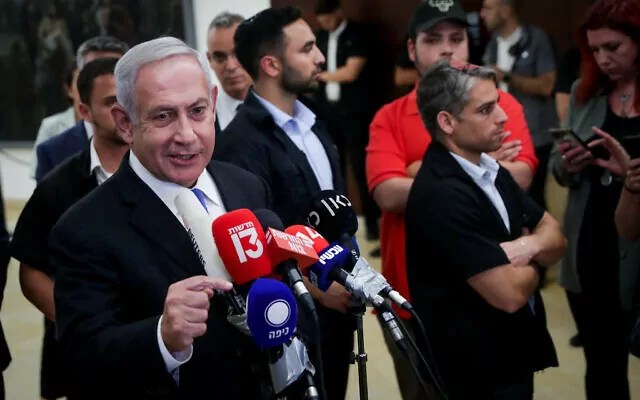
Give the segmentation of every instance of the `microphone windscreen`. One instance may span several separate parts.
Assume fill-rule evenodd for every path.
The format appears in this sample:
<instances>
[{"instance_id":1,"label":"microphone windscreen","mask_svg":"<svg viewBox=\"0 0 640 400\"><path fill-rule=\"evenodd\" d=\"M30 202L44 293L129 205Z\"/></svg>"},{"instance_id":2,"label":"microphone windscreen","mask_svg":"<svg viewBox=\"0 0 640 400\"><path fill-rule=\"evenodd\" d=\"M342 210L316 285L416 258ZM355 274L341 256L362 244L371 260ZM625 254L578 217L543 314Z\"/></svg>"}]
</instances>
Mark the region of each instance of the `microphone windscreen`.
<instances>
[{"instance_id":1,"label":"microphone windscreen","mask_svg":"<svg viewBox=\"0 0 640 400\"><path fill-rule=\"evenodd\" d=\"M227 270L233 279L238 285L242 285L253 280L271 273L272 265L267 253L265 236L261 226L254 214L249 209L238 209L217 217L212 224L212 232L216 242L220 256Z\"/></svg>"},{"instance_id":2,"label":"microphone windscreen","mask_svg":"<svg viewBox=\"0 0 640 400\"><path fill-rule=\"evenodd\" d=\"M309 267L309 278L313 284L321 290L325 291L330 287L333 282L331 272L336 268L342 268L348 261L351 255L350 251L339 244L333 243L323 250L319 252L319 261Z\"/></svg>"},{"instance_id":3,"label":"microphone windscreen","mask_svg":"<svg viewBox=\"0 0 640 400\"><path fill-rule=\"evenodd\" d=\"M230 276L221 260L213 237L211 228L213 219L207 212L194 194L189 190L184 187L174 199L174 201L179 215L183 222L195 250L203 265L205 272L209 276L226 280L230 280Z\"/></svg>"},{"instance_id":4,"label":"microphone windscreen","mask_svg":"<svg viewBox=\"0 0 640 400\"><path fill-rule=\"evenodd\" d=\"M284 226L282 221L278 215L274 212L270 210L266 209L258 209L253 212L260 223L264 232L269 228L274 228L278 230L284 230Z\"/></svg>"},{"instance_id":5,"label":"microphone windscreen","mask_svg":"<svg viewBox=\"0 0 640 400\"><path fill-rule=\"evenodd\" d=\"M320 233L329 241L337 241L344 233L352 237L357 232L358 226L357 216L350 201L347 197L332 190L324 190L319 193L312 199L307 216L307 221L309 225Z\"/></svg>"},{"instance_id":6,"label":"microphone windscreen","mask_svg":"<svg viewBox=\"0 0 640 400\"><path fill-rule=\"evenodd\" d=\"M259 278L252 284L247 297L247 322L255 343L262 348L272 348L288 342L293 336L298 319L296 302L292 291L283 283L273 279Z\"/></svg>"},{"instance_id":7,"label":"microphone windscreen","mask_svg":"<svg viewBox=\"0 0 640 400\"><path fill-rule=\"evenodd\" d=\"M266 234L266 238L269 255L274 266L278 265L284 261L291 259L295 260L299 268L302 269L314 263L318 260L318 255L314 248L300 238L273 228L268 228Z\"/></svg>"},{"instance_id":8,"label":"microphone windscreen","mask_svg":"<svg viewBox=\"0 0 640 400\"><path fill-rule=\"evenodd\" d=\"M293 225L286 228L285 232L295 236L299 238L319 252L328 246L329 242L324 239L324 237L311 227L299 224L297 225Z\"/></svg>"}]
</instances>

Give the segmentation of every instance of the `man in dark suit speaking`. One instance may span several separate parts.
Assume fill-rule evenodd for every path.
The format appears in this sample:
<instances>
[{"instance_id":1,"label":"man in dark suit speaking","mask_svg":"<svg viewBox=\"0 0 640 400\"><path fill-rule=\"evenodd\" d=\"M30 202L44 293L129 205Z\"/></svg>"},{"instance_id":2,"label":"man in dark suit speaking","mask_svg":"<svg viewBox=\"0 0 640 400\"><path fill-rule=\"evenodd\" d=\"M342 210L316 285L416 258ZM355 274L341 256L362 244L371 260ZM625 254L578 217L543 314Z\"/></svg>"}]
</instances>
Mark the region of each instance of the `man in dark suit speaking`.
<instances>
[{"instance_id":1,"label":"man in dark suit speaking","mask_svg":"<svg viewBox=\"0 0 640 400\"><path fill-rule=\"evenodd\" d=\"M495 74L491 69L445 61L434 64L421 80L417 90L417 103L422 120L434 139L425 156L410 192L406 211L407 264L410 292L415 310L424 322L435 358L450 399L531 400L533 395L533 372L557 365L555 350L546 326L544 306L538 291L539 268L554 264L562 255L566 243L555 220L522 192L508 171L486 154L499 148L504 138L507 116L498 103ZM423 342L422 352L428 348Z\"/></svg>"},{"instance_id":2,"label":"man in dark suit speaking","mask_svg":"<svg viewBox=\"0 0 640 400\"><path fill-rule=\"evenodd\" d=\"M117 103L111 111L119 132L132 148L119 169L111 178L73 206L57 223L50 236L52 263L58 272L54 291L59 338L65 359L70 367L73 394L80 398L260 398L255 349L250 341L227 322L216 301L211 301L214 290L229 290L231 283L208 277L177 212L173 199L186 188L199 189L209 213L219 214L237 208L257 209L268 206L269 191L260 179L231 165L210 161L215 143L214 129L216 89L211 81L206 58L176 38L164 37L134 46L118 63L115 70Z\"/></svg>"}]
</instances>

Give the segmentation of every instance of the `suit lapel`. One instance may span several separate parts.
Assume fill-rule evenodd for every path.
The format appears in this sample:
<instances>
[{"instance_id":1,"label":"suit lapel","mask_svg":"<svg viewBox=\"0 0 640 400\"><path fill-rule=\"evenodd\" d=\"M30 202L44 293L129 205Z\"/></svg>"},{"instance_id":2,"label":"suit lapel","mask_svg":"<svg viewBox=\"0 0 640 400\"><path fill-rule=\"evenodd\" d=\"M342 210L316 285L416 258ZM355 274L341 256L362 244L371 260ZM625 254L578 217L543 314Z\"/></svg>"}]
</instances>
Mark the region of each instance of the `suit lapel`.
<instances>
[{"instance_id":1,"label":"suit lapel","mask_svg":"<svg viewBox=\"0 0 640 400\"><path fill-rule=\"evenodd\" d=\"M129 158L127 154L114 178L120 188L120 194L123 202L131 211L130 223L141 235L144 239L152 243L159 252L163 252L168 256L189 276L204 274L204 269L193 247L190 239L185 229L173 214L157 196L134 172L129 165Z\"/></svg>"},{"instance_id":2,"label":"suit lapel","mask_svg":"<svg viewBox=\"0 0 640 400\"><path fill-rule=\"evenodd\" d=\"M227 174L221 173L215 167L215 161L213 161L207 166L207 170L213 179L217 188L225 209L229 211L239 208L242 208L243 200L241 196L241 191L236 189L238 186L238 182L233 180L233 177L228 176Z\"/></svg>"}]
</instances>

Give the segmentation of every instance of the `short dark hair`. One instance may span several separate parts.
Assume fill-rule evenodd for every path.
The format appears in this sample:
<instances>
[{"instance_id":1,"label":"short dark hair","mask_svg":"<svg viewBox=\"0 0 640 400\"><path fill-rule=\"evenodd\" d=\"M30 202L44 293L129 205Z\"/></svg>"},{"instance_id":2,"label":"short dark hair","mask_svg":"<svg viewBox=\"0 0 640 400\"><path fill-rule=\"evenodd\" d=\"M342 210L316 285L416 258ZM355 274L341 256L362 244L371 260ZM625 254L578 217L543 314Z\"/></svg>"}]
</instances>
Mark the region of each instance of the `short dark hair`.
<instances>
[{"instance_id":1,"label":"short dark hair","mask_svg":"<svg viewBox=\"0 0 640 400\"><path fill-rule=\"evenodd\" d=\"M77 81L77 86L81 102L88 105L91 103L91 98L95 80L97 78L104 75L113 75L118 58L100 58L87 63L82 69L79 74Z\"/></svg>"},{"instance_id":2,"label":"short dark hair","mask_svg":"<svg viewBox=\"0 0 640 400\"><path fill-rule=\"evenodd\" d=\"M214 29L226 28L230 28L230 27L243 22L246 19L241 15L232 13L225 11L215 16L211 22L209 26L208 31L209 32Z\"/></svg>"},{"instance_id":3,"label":"short dark hair","mask_svg":"<svg viewBox=\"0 0 640 400\"><path fill-rule=\"evenodd\" d=\"M417 102L419 113L424 124L428 131L434 139L441 141L443 136L442 131L437 120L437 115L444 110L458 118L469 102L469 93L478 79L491 80L496 84L496 74L492 69L469 64L463 64L454 66L450 65L450 61L445 59L434 63L420 80L417 89Z\"/></svg>"},{"instance_id":4,"label":"short dark hair","mask_svg":"<svg viewBox=\"0 0 640 400\"><path fill-rule=\"evenodd\" d=\"M318 0L315 10L316 15L329 14L334 12L341 7L340 0Z\"/></svg>"},{"instance_id":5,"label":"short dark hair","mask_svg":"<svg viewBox=\"0 0 640 400\"><path fill-rule=\"evenodd\" d=\"M276 54L281 55L284 50L286 37L282 29L303 17L300 9L290 6L280 8L272 8L263 10L240 24L234 36L234 43L236 56L239 62L254 80L257 80L260 68L260 59L267 54Z\"/></svg>"},{"instance_id":6,"label":"short dark hair","mask_svg":"<svg viewBox=\"0 0 640 400\"><path fill-rule=\"evenodd\" d=\"M84 61L84 57L91 52L113 52L123 54L130 48L126 43L114 37L108 36L97 36L87 40L80 45L77 51L76 58L76 62L78 69L82 70L85 64Z\"/></svg>"}]
</instances>

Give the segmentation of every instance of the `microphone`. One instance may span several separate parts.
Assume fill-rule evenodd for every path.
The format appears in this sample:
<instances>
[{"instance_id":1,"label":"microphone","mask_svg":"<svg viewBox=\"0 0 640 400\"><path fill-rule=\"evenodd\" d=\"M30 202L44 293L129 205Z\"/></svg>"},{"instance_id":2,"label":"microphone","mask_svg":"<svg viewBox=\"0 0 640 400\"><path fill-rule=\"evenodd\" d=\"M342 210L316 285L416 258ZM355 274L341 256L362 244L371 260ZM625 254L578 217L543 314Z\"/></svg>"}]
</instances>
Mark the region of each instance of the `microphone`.
<instances>
[{"instance_id":1,"label":"microphone","mask_svg":"<svg viewBox=\"0 0 640 400\"><path fill-rule=\"evenodd\" d=\"M305 285L298 265L303 268L307 267L318 260L318 256L313 247L306 244L300 239L292 235L282 232L283 226L282 222L278 216L272 211L265 209L260 209L255 212L258 219L267 232L267 245L269 256L272 262L276 266L272 269L287 280L287 282L301 302L309 310L315 311L315 306L312 298Z\"/></svg>"},{"instance_id":2,"label":"microphone","mask_svg":"<svg viewBox=\"0 0 640 400\"><path fill-rule=\"evenodd\" d=\"M358 258L350 273L346 272L341 266L351 261L352 253L340 244L333 243L319 251L319 261L310 268L310 280L321 290L326 291L333 281L340 283L351 292L354 297L373 306L378 312L378 318L389 331L392 337L402 352L407 355L408 347L402 331L389 306L380 295L389 285L383 276L372 269L364 257ZM324 246L324 238L315 240L314 247L318 250L318 246Z\"/></svg>"},{"instance_id":3,"label":"microphone","mask_svg":"<svg viewBox=\"0 0 640 400\"><path fill-rule=\"evenodd\" d=\"M266 352L274 393L279 396L286 390L298 382L305 386L305 399L319 399L318 391L313 380L315 369L311 363L304 345L294 334L297 318L297 309L294 297L290 289L282 283L276 280L268 278L257 278L249 290L247 301L247 320L254 341Z\"/></svg>"},{"instance_id":4,"label":"microphone","mask_svg":"<svg viewBox=\"0 0 640 400\"><path fill-rule=\"evenodd\" d=\"M204 268L206 275L230 281L231 277L221 259L211 229L213 219L201 204L195 195L187 188L181 190L174 199L174 203L190 238L194 249ZM231 291L226 292L216 291L216 297L228 308L227 318L230 322L244 333L248 334L245 315L245 303L243 298L234 287Z\"/></svg>"},{"instance_id":5,"label":"microphone","mask_svg":"<svg viewBox=\"0 0 640 400\"><path fill-rule=\"evenodd\" d=\"M184 187L174 199L174 204L192 242L194 249L203 265L206 273L209 277L220 278L229 281L231 278L221 261L211 230L211 226L213 219L200 203L195 195L189 190Z\"/></svg>"},{"instance_id":6,"label":"microphone","mask_svg":"<svg viewBox=\"0 0 640 400\"><path fill-rule=\"evenodd\" d=\"M211 229L217 245L220 256L229 274L238 285L244 285L271 273L271 262L265 250L266 244L266 238L259 222L254 214L249 209L238 209L219 216L213 221Z\"/></svg>"},{"instance_id":7,"label":"microphone","mask_svg":"<svg viewBox=\"0 0 640 400\"><path fill-rule=\"evenodd\" d=\"M245 297L251 282L258 278L268 275L271 271L271 263L265 251L265 237L254 214L247 209L239 209L224 214L215 219L210 226L210 230L217 245L219 256L229 275L235 283L229 306L232 311L226 316L229 322L245 334L249 334L249 329L247 325Z\"/></svg>"},{"instance_id":8,"label":"microphone","mask_svg":"<svg viewBox=\"0 0 640 400\"><path fill-rule=\"evenodd\" d=\"M247 295L247 321L251 333L258 346L264 349L275 347L287 343L293 336L298 319L296 302L291 290L284 284L276 280L268 278L259 278L254 281Z\"/></svg>"},{"instance_id":9,"label":"microphone","mask_svg":"<svg viewBox=\"0 0 640 400\"><path fill-rule=\"evenodd\" d=\"M348 262L342 265L347 272L351 272L360 257L358 247L354 237L358 227L357 217L348 198L332 190L323 190L312 201L307 217L308 224L329 240L348 249L352 252L352 256ZM382 288L379 294L386 297L406 310L410 312L413 308L409 302L388 284L382 275L374 271L369 272L380 276L375 280L382 280L386 283Z\"/></svg>"}]
</instances>

